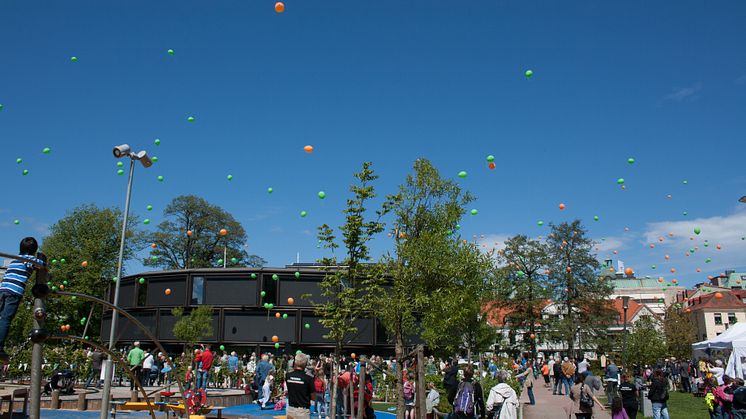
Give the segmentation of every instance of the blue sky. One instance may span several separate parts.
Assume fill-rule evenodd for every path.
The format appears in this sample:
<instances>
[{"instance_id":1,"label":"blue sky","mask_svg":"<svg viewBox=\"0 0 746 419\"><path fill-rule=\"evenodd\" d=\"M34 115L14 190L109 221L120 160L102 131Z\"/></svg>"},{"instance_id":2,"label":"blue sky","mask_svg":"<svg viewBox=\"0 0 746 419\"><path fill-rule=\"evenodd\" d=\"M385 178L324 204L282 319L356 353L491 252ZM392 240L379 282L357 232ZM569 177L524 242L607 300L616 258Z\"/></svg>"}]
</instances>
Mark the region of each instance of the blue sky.
<instances>
[{"instance_id":1,"label":"blue sky","mask_svg":"<svg viewBox=\"0 0 746 419\"><path fill-rule=\"evenodd\" d=\"M0 3L0 143L3 149L0 173L6 192L0 202L0 250L14 250L21 236L39 235L74 206L91 202L101 206L122 206L127 176L117 176L111 146L125 142L160 158L151 169L137 168L132 211L158 224L167 201L180 194L195 193L233 213L249 232L249 252L264 256L274 267L293 262L298 251L305 262L319 258L314 229L323 222L338 226L352 173L366 160L374 161L380 194L393 192L419 156L431 159L446 177L467 170L463 186L477 195L479 215L464 218L461 233L489 248L518 232L535 236L548 232L537 224L581 218L599 243L599 257L621 259L641 275L663 275L691 285L727 268L746 268L746 213L736 201L746 190L743 160L746 148L746 3L689 1L645 2L388 1L287 0L285 14L275 14L273 0L203 2L186 0L177 2L21 1ZM385 237L374 244L377 255L388 249ZM497 168L489 171L485 157L495 155ZM615 183L620 176L627 181L624 191ZM689 241L694 225L703 233ZM311 155L302 150L308 143L316 148ZM323 202L315 196L322 189L328 196ZM528 68L535 73L530 80L523 75Z\"/></svg>"}]
</instances>

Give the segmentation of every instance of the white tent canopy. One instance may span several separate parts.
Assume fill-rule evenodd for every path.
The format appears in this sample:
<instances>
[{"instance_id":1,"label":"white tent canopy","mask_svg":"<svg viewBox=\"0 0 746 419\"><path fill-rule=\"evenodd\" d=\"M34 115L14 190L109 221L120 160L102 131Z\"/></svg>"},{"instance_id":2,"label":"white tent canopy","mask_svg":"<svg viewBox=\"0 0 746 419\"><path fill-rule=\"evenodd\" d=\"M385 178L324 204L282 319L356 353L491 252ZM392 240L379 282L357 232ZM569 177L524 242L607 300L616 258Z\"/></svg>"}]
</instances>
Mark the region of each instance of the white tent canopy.
<instances>
[{"instance_id":1,"label":"white tent canopy","mask_svg":"<svg viewBox=\"0 0 746 419\"><path fill-rule=\"evenodd\" d=\"M725 373L729 376L735 378L744 378L744 373L743 369L746 364L746 323L738 323L713 339L693 344L692 347L693 351L720 350L726 350L731 352Z\"/></svg>"}]
</instances>

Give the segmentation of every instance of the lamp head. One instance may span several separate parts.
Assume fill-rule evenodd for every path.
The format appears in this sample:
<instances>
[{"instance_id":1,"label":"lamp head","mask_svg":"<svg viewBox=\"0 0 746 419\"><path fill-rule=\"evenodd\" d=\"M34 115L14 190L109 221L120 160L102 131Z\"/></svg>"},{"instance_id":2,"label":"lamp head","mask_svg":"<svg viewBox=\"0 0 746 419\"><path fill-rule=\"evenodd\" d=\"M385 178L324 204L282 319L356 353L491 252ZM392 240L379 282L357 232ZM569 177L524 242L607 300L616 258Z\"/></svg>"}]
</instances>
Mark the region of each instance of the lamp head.
<instances>
[{"instance_id":1,"label":"lamp head","mask_svg":"<svg viewBox=\"0 0 746 419\"><path fill-rule=\"evenodd\" d=\"M131 153L131 149L129 145L127 144L123 144L118 146L114 147L113 151L113 155L117 158L121 158L127 156Z\"/></svg>"},{"instance_id":2,"label":"lamp head","mask_svg":"<svg viewBox=\"0 0 746 419\"><path fill-rule=\"evenodd\" d=\"M148 155L146 151L142 150L142 151L132 155L132 158L140 161L142 165L146 168L151 167L153 163L151 159Z\"/></svg>"},{"instance_id":3,"label":"lamp head","mask_svg":"<svg viewBox=\"0 0 746 419\"><path fill-rule=\"evenodd\" d=\"M739 202L744 203L746 203L746 196L742 196L739 200Z\"/></svg>"}]
</instances>

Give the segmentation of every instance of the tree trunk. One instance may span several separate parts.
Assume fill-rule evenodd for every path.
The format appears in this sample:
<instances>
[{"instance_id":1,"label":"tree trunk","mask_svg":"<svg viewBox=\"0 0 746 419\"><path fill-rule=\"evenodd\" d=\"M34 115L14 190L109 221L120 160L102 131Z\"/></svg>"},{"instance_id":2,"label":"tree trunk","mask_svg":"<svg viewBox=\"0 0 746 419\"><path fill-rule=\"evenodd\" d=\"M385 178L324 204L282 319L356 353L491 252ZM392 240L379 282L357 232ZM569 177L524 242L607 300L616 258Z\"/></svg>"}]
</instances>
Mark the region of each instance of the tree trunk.
<instances>
[{"instance_id":1,"label":"tree trunk","mask_svg":"<svg viewBox=\"0 0 746 419\"><path fill-rule=\"evenodd\" d=\"M394 375L396 386L397 408L397 418L404 418L405 409L403 395L402 373L404 353L404 347L403 336L398 332L395 341L395 358L397 362L397 370Z\"/></svg>"},{"instance_id":2,"label":"tree trunk","mask_svg":"<svg viewBox=\"0 0 746 419\"><path fill-rule=\"evenodd\" d=\"M329 419L330 418L338 419L336 414L338 385L337 386L338 377L338 373L337 362L339 355L339 349L335 347L335 352L331 362L331 382L329 383L330 399L330 405L328 415Z\"/></svg>"},{"instance_id":3,"label":"tree trunk","mask_svg":"<svg viewBox=\"0 0 746 419\"><path fill-rule=\"evenodd\" d=\"M419 419L424 419L426 416L426 395L425 382L424 355L424 349L422 345L418 345L417 351L416 386L416 398L417 402L416 407L416 413L415 417Z\"/></svg>"},{"instance_id":4,"label":"tree trunk","mask_svg":"<svg viewBox=\"0 0 746 419\"><path fill-rule=\"evenodd\" d=\"M348 387L348 398L349 416L351 419L355 417L354 404L354 375L355 375L354 371L354 367L351 361L348 364L348 369L350 373L350 383Z\"/></svg>"},{"instance_id":5,"label":"tree trunk","mask_svg":"<svg viewBox=\"0 0 746 419\"><path fill-rule=\"evenodd\" d=\"M366 380L366 363L361 356L360 362L360 366L358 396L358 407L356 415L357 419L363 419L364 415L365 407L364 409L365 402Z\"/></svg>"}]
</instances>

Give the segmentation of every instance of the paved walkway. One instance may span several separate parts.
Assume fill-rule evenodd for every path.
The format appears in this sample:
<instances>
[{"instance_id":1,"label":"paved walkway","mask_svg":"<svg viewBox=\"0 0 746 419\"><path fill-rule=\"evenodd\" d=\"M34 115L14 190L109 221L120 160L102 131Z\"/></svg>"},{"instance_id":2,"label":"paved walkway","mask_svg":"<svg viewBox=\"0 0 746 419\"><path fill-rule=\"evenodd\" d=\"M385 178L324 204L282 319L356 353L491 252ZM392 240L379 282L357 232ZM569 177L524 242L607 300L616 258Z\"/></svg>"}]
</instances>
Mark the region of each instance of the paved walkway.
<instances>
[{"instance_id":1,"label":"paved walkway","mask_svg":"<svg viewBox=\"0 0 746 419\"><path fill-rule=\"evenodd\" d=\"M536 405L523 404L528 402L527 390L522 392L521 401L524 407L524 419L565 419L568 417L565 412L564 408L571 400L566 396L552 395L551 388L545 388L543 382L536 381L534 391ZM594 408L594 418L599 419L610 419L610 415L608 410L602 411L598 408Z\"/></svg>"}]
</instances>

